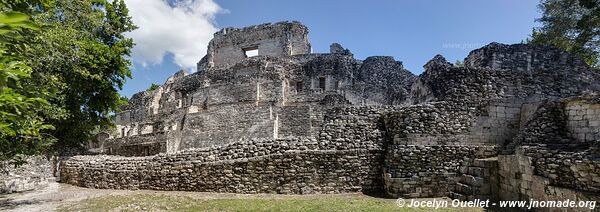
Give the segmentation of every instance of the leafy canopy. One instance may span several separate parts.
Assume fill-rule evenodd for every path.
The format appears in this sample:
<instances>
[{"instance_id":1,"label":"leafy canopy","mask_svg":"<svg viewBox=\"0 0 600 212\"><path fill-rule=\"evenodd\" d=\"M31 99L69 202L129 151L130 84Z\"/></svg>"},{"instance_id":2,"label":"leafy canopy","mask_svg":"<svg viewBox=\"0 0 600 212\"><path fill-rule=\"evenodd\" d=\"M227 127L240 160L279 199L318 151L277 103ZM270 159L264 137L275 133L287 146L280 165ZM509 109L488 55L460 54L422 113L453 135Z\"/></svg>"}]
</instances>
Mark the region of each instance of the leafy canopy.
<instances>
[{"instance_id":1,"label":"leafy canopy","mask_svg":"<svg viewBox=\"0 0 600 212\"><path fill-rule=\"evenodd\" d=\"M34 32L30 30L39 30L39 26L30 20L30 16L24 13L14 11L0 12L0 161L10 161L18 165L24 162L24 156L29 155L40 154L49 145L55 141L47 132L55 128L51 125L47 124L42 112L50 106L45 98L47 94L31 88L23 82L31 78L32 69L26 64L22 55L8 50L27 44L24 42L24 34Z\"/></svg>"},{"instance_id":2,"label":"leafy canopy","mask_svg":"<svg viewBox=\"0 0 600 212\"><path fill-rule=\"evenodd\" d=\"M129 68L132 64L128 59L134 44L131 38L127 38L122 34L135 29L123 0L57 0L52 2L40 0L0 0L0 160L22 161L23 156L43 153L51 145L58 150L64 147L82 147L94 132L112 127L111 115L127 102L118 92L131 75Z\"/></svg>"},{"instance_id":3,"label":"leafy canopy","mask_svg":"<svg viewBox=\"0 0 600 212\"><path fill-rule=\"evenodd\" d=\"M34 45L28 46L24 52L27 56L28 62L33 69L34 78L32 84L48 86L53 96L49 101L59 116L48 119L56 128L53 134L58 140L56 148L71 147L80 147L97 131L110 128L112 124L110 115L119 110L120 106L126 103L118 92L124 84L127 78L131 78L129 55L134 44L131 38L127 38L122 34L136 28L133 23L123 0L108 1L104 0L58 0L45 11L33 17L36 21L53 26L32 39Z\"/></svg>"},{"instance_id":4,"label":"leafy canopy","mask_svg":"<svg viewBox=\"0 0 600 212\"><path fill-rule=\"evenodd\" d=\"M536 44L546 44L553 45L569 52L579 55L590 65L600 67L600 0L542 0L538 6L543 16L537 20L542 26L533 30L532 37L529 41Z\"/></svg>"},{"instance_id":5,"label":"leafy canopy","mask_svg":"<svg viewBox=\"0 0 600 212\"><path fill-rule=\"evenodd\" d=\"M158 88L160 86L154 83L152 83L150 87L145 90L149 92L154 90Z\"/></svg>"}]
</instances>

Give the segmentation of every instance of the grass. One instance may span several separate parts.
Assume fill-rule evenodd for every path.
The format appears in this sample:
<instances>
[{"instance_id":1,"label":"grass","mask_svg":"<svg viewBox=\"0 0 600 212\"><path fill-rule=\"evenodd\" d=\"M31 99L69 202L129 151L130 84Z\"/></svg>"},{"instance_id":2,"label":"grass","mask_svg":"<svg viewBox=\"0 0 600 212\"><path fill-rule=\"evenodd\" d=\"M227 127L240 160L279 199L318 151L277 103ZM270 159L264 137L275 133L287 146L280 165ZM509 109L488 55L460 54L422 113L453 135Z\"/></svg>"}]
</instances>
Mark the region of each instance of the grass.
<instances>
[{"instance_id":1,"label":"grass","mask_svg":"<svg viewBox=\"0 0 600 212\"><path fill-rule=\"evenodd\" d=\"M400 208L395 203L395 199L388 199L376 198L363 195L333 196L315 196L294 198L290 197L278 198L262 198L238 199L199 199L185 196L140 194L130 195L116 196L112 195L88 199L59 207L57 211L431 211L433 208ZM444 208L435 211L465 211L465 208ZM478 208L471 208L467 211L483 211Z\"/></svg>"}]
</instances>

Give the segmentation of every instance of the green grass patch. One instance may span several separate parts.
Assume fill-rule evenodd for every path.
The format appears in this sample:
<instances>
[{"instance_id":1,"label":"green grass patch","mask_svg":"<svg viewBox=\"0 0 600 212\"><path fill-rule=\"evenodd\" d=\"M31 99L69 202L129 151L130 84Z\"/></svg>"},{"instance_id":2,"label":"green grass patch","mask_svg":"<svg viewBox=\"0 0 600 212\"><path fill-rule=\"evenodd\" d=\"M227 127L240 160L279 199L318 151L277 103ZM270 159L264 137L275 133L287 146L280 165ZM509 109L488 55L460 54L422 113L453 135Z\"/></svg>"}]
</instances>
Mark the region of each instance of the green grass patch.
<instances>
[{"instance_id":1,"label":"green grass patch","mask_svg":"<svg viewBox=\"0 0 600 212\"><path fill-rule=\"evenodd\" d=\"M433 208L400 208L396 206L395 199L386 199L360 195L336 196L316 196L292 198L293 197L273 198L262 197L258 198L216 199L200 199L184 196L137 194L135 195L114 196L113 195L83 200L72 204L64 205L58 208L58 211L431 211ZM455 208L443 208L435 211L465 211L465 209ZM480 209L472 208L467 211L483 211Z\"/></svg>"}]
</instances>

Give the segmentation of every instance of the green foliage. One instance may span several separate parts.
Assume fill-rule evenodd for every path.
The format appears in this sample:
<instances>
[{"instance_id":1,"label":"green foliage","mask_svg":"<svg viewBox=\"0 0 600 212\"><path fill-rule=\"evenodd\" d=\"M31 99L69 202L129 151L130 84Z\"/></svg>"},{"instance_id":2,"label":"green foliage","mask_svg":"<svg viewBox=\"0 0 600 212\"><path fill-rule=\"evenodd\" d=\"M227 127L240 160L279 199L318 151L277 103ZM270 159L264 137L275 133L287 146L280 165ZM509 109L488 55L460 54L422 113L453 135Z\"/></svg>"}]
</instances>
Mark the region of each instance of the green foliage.
<instances>
[{"instance_id":1,"label":"green foliage","mask_svg":"<svg viewBox=\"0 0 600 212\"><path fill-rule=\"evenodd\" d=\"M464 67L464 63L460 60L456 60L455 65L455 66L460 67Z\"/></svg>"},{"instance_id":2,"label":"green foliage","mask_svg":"<svg viewBox=\"0 0 600 212\"><path fill-rule=\"evenodd\" d=\"M542 13L542 17L536 21L542 23L542 27L534 29L531 38L527 41L536 44L549 44L581 56L588 64L596 67L600 66L600 0L542 0L538 7Z\"/></svg>"},{"instance_id":3,"label":"green foliage","mask_svg":"<svg viewBox=\"0 0 600 212\"><path fill-rule=\"evenodd\" d=\"M53 0L0 0L0 11L15 12L19 12L31 15L34 11L38 11L46 7L51 4L52 4Z\"/></svg>"},{"instance_id":4,"label":"green foliage","mask_svg":"<svg viewBox=\"0 0 600 212\"><path fill-rule=\"evenodd\" d=\"M13 11L9 12L0 13L0 161L9 161L16 164L20 164L24 162L23 156L28 155L40 154L43 150L55 140L45 132L55 129L52 125L47 124L41 111L49 107L48 103L45 99L45 94L29 87L23 82L31 78L31 68L27 65L19 54L9 53L8 50L23 44L23 32L28 29L33 31L40 28L30 20L29 16L23 13Z\"/></svg>"},{"instance_id":5,"label":"green foliage","mask_svg":"<svg viewBox=\"0 0 600 212\"><path fill-rule=\"evenodd\" d=\"M82 147L94 132L112 127L112 115L128 100L118 94L126 79L132 77L129 69L132 63L127 59L134 44L131 39L124 37L123 33L135 29L123 0L57 0L51 2L47 0L0 0L0 160L22 161L24 155L40 154L51 144L57 149L65 147Z\"/></svg>"},{"instance_id":6,"label":"green foliage","mask_svg":"<svg viewBox=\"0 0 600 212\"><path fill-rule=\"evenodd\" d=\"M158 88L160 86L154 83L152 83L150 87L145 90L148 92L152 91Z\"/></svg>"},{"instance_id":7,"label":"green foliage","mask_svg":"<svg viewBox=\"0 0 600 212\"><path fill-rule=\"evenodd\" d=\"M127 79L131 77L130 69L131 63L126 57L130 55L130 51L134 44L130 38L124 37L123 33L135 29L124 2L120 0L111 1L103 0L88 1L84 0L56 0L46 11L34 16L35 20L51 27L31 39L34 44L26 47L21 51L27 56L27 60L33 69L33 78L29 83L40 86L45 86L51 97L49 101L52 105L52 111L47 112L49 121L57 128L52 134L59 139L56 148L69 147L80 147L99 129L109 129L112 125L111 115L127 102L118 93Z\"/></svg>"},{"instance_id":8,"label":"green foliage","mask_svg":"<svg viewBox=\"0 0 600 212\"><path fill-rule=\"evenodd\" d=\"M0 26L0 35L5 34L16 31L26 28L35 30L39 30L39 29L34 23L29 20L29 16L25 14L18 12L7 12L3 14L0 14L0 23L2 23Z\"/></svg>"}]
</instances>

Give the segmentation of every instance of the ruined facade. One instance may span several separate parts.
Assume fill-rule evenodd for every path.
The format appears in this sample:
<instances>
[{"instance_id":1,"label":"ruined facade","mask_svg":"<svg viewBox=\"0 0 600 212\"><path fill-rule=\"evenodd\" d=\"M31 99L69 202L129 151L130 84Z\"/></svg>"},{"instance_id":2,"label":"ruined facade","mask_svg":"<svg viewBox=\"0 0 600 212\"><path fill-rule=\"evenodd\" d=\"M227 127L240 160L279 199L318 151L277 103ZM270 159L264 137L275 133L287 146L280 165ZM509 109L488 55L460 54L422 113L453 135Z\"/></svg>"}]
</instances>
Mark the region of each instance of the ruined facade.
<instances>
[{"instance_id":1,"label":"ruined facade","mask_svg":"<svg viewBox=\"0 0 600 212\"><path fill-rule=\"evenodd\" d=\"M132 97L126 110L115 117L117 129L104 147L106 153L130 156L152 155L161 152L173 152L185 149L205 147L252 139L273 139L289 137L314 137L319 134L326 109L342 105L398 105L407 103L411 83L417 78L391 57L373 57L363 61L355 60L348 51L334 49L332 54L310 54L310 44L307 38L308 28L296 22L273 23L240 29L226 28L216 33L214 39L210 42L207 55L198 63L198 71L190 75L180 71L154 91L137 93ZM258 56L246 57L244 53L249 48L258 48Z\"/></svg>"},{"instance_id":2,"label":"ruined facade","mask_svg":"<svg viewBox=\"0 0 600 212\"><path fill-rule=\"evenodd\" d=\"M311 53L306 27L296 22L283 22L238 29L226 28L216 33L209 46L207 55L199 62L197 73L178 72L155 91L137 93L131 98L129 106L116 116L117 128L102 145L102 153L115 156L77 156L61 163L61 181L77 185L99 188L177 190L251 193L327 193L380 191L396 197L448 197L460 199L488 198L494 200L562 199L598 199L600 188L600 95L600 71L586 65L581 59L552 47L519 44L509 45L493 43L471 52L461 68L449 63L440 54L424 65L425 71L416 77L391 57L374 57L358 60L339 44L332 44L330 53Z\"/></svg>"}]
</instances>

